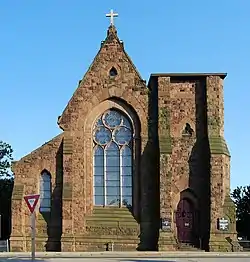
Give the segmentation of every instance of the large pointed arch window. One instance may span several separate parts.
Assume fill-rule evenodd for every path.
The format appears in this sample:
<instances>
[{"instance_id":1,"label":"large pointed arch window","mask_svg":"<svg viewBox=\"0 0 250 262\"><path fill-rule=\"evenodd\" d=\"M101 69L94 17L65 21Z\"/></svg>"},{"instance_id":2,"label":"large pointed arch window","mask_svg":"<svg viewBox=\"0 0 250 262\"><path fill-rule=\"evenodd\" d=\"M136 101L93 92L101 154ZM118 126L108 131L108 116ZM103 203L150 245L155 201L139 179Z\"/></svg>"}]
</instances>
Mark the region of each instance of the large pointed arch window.
<instances>
[{"instance_id":1,"label":"large pointed arch window","mask_svg":"<svg viewBox=\"0 0 250 262\"><path fill-rule=\"evenodd\" d=\"M93 158L94 186L94 205L99 206L132 206L132 152L133 130L129 119L123 114L118 111L112 109L107 111L98 118L95 124L93 135L93 140L94 146L93 150L94 154Z\"/></svg>"},{"instance_id":2,"label":"large pointed arch window","mask_svg":"<svg viewBox=\"0 0 250 262\"><path fill-rule=\"evenodd\" d=\"M41 173L40 180L40 212L50 212L51 210L51 176L49 172L45 170Z\"/></svg>"}]
</instances>

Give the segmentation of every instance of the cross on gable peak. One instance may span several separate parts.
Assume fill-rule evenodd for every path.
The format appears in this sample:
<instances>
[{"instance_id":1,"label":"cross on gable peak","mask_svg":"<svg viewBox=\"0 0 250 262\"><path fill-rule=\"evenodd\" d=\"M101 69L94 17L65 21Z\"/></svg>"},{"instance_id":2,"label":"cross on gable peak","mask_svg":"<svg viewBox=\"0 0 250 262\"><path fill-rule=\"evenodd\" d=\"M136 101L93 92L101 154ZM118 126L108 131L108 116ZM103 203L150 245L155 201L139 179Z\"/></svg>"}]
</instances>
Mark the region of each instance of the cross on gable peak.
<instances>
[{"instance_id":1,"label":"cross on gable peak","mask_svg":"<svg viewBox=\"0 0 250 262\"><path fill-rule=\"evenodd\" d=\"M112 8L109 14L106 14L106 17L110 17L110 25L113 26L114 24L114 18L117 17L118 17L118 13L114 13L113 9Z\"/></svg>"}]
</instances>

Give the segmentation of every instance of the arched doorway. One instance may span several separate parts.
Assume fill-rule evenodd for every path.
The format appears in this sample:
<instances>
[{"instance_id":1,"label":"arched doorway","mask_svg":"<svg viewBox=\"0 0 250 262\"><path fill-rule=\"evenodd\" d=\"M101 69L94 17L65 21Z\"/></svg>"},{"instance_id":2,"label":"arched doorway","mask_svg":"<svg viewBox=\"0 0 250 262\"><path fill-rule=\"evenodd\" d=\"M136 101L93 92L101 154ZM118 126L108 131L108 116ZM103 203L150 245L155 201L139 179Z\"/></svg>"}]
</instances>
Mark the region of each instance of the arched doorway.
<instances>
[{"instance_id":1,"label":"arched doorway","mask_svg":"<svg viewBox=\"0 0 250 262\"><path fill-rule=\"evenodd\" d=\"M179 242L184 243L192 243L195 241L194 236L195 229L194 225L195 217L195 211L194 206L191 200L184 198L185 199L181 199L177 206L176 214L176 218L177 236Z\"/></svg>"}]
</instances>

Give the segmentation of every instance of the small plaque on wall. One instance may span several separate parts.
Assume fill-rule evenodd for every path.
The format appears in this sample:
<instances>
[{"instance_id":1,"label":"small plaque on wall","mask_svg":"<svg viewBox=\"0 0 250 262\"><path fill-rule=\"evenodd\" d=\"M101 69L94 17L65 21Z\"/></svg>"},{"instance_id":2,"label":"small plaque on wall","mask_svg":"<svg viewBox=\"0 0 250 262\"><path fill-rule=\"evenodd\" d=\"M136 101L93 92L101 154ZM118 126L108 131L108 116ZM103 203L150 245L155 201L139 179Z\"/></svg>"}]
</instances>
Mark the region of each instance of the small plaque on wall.
<instances>
[{"instance_id":1,"label":"small plaque on wall","mask_svg":"<svg viewBox=\"0 0 250 262\"><path fill-rule=\"evenodd\" d=\"M161 229L164 231L171 231L171 220L168 218L162 218L161 221Z\"/></svg>"},{"instance_id":2,"label":"small plaque on wall","mask_svg":"<svg viewBox=\"0 0 250 262\"><path fill-rule=\"evenodd\" d=\"M223 231L228 231L229 229L229 220L225 218L219 218L218 221L218 230Z\"/></svg>"}]
</instances>

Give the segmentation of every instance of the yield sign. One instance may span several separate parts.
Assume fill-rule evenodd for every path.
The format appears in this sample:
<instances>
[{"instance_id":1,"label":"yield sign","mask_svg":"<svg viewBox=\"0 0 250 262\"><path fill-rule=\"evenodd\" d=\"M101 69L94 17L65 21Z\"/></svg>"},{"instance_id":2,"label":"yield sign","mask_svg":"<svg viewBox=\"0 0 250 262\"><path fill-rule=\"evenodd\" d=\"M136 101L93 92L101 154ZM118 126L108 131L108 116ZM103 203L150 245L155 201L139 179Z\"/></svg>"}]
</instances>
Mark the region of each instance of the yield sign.
<instances>
[{"instance_id":1,"label":"yield sign","mask_svg":"<svg viewBox=\"0 0 250 262\"><path fill-rule=\"evenodd\" d=\"M26 195L28 196L24 196L24 199L31 213L35 212L34 211L40 196L41 195Z\"/></svg>"}]
</instances>

